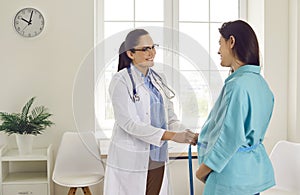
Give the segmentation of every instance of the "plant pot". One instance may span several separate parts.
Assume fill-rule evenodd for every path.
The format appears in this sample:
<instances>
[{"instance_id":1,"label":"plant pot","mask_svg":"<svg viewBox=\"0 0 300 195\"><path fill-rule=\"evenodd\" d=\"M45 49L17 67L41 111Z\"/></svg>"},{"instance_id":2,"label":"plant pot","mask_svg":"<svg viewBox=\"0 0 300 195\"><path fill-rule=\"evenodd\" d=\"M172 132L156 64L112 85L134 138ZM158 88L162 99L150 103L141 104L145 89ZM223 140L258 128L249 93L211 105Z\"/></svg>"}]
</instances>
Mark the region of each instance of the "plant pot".
<instances>
[{"instance_id":1,"label":"plant pot","mask_svg":"<svg viewBox=\"0 0 300 195\"><path fill-rule=\"evenodd\" d=\"M24 134L26 135L18 134L16 134L16 140L20 156L21 155L27 155L32 153L33 136L33 135Z\"/></svg>"}]
</instances>

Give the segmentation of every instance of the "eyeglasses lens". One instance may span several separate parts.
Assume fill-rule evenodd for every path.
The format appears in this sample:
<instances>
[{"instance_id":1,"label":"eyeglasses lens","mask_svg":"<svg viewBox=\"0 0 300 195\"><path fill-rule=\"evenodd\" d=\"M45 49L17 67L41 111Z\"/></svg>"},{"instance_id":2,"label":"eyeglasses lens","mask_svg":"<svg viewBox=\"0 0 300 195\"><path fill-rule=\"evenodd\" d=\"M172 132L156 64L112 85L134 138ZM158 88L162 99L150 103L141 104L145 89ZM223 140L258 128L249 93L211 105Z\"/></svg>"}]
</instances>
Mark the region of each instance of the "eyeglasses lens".
<instances>
[{"instance_id":1,"label":"eyeglasses lens","mask_svg":"<svg viewBox=\"0 0 300 195\"><path fill-rule=\"evenodd\" d=\"M150 48L149 46L141 48L142 49L134 49L135 51L139 51L148 52L155 49L160 45L157 44L152 45Z\"/></svg>"}]
</instances>

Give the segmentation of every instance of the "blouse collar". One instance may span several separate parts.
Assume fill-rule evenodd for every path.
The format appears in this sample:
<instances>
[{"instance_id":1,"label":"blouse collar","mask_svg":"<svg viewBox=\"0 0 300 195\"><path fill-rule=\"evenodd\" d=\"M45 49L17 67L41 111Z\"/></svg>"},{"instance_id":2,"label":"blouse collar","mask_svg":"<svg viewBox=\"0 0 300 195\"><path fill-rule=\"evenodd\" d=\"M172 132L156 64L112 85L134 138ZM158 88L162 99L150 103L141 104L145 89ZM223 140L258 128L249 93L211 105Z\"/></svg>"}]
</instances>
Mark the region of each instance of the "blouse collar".
<instances>
[{"instance_id":1,"label":"blouse collar","mask_svg":"<svg viewBox=\"0 0 300 195\"><path fill-rule=\"evenodd\" d=\"M130 65L132 70L134 70L137 74L139 76L142 78L149 77L151 71L150 67L149 69L146 76L139 70L131 63L131 65Z\"/></svg>"},{"instance_id":2,"label":"blouse collar","mask_svg":"<svg viewBox=\"0 0 300 195\"><path fill-rule=\"evenodd\" d=\"M225 83L230 80L236 76L246 72L257 74L260 74L261 68L260 66L247 64L248 65L244 65L240 67L230 75L228 77L225 81Z\"/></svg>"}]
</instances>

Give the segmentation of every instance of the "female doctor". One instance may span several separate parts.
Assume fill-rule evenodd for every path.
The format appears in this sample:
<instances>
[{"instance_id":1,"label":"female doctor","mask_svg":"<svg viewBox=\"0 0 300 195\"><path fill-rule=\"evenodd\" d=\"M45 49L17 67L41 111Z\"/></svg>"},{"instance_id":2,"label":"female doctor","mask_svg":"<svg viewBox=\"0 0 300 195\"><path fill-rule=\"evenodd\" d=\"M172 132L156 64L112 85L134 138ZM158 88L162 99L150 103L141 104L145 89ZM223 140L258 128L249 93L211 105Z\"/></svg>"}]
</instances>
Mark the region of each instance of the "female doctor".
<instances>
[{"instance_id":1,"label":"female doctor","mask_svg":"<svg viewBox=\"0 0 300 195\"><path fill-rule=\"evenodd\" d=\"M156 52L154 43L148 32L142 29L135 29L127 35L119 50L119 61L118 72L113 77L109 89L111 99L114 111L115 121L112 138L108 153L104 185L104 195L166 195L170 194L168 182L168 172L165 165L168 160L168 145L167 140L171 140L180 143L196 144L198 134L192 132L183 128L180 124L174 112L172 103L170 100L174 94L167 86L163 76L158 74L151 68L155 64L153 62Z\"/></svg>"}]
</instances>

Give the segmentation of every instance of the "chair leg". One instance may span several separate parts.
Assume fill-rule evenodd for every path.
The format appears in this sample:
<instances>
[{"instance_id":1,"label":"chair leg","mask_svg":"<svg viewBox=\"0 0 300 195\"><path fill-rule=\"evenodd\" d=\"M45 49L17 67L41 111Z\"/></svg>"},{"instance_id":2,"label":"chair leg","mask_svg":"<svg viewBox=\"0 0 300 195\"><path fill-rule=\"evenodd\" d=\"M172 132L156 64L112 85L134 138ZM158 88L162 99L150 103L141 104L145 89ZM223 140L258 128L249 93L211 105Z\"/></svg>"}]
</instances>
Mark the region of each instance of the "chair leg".
<instances>
[{"instance_id":1,"label":"chair leg","mask_svg":"<svg viewBox=\"0 0 300 195\"><path fill-rule=\"evenodd\" d=\"M69 190L68 195L75 195L77 188L75 187L71 187Z\"/></svg>"},{"instance_id":2,"label":"chair leg","mask_svg":"<svg viewBox=\"0 0 300 195\"><path fill-rule=\"evenodd\" d=\"M84 195L92 195L92 194L88 186L84 187L82 187L82 191L84 192Z\"/></svg>"}]
</instances>

